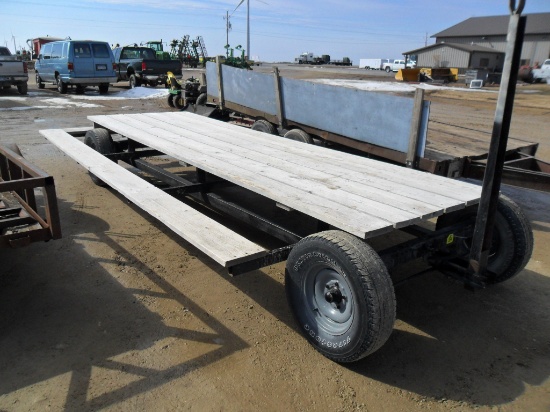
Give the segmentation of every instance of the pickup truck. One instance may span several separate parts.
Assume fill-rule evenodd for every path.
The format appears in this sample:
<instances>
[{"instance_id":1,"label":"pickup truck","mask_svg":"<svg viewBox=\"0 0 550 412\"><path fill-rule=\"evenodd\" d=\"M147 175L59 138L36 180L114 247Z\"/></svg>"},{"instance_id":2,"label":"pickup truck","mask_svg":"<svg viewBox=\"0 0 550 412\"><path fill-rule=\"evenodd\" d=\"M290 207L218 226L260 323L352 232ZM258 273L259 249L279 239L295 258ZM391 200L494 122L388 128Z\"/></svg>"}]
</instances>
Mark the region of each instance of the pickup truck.
<instances>
[{"instance_id":1,"label":"pickup truck","mask_svg":"<svg viewBox=\"0 0 550 412\"><path fill-rule=\"evenodd\" d=\"M550 59L548 59L544 61L544 63L539 67L541 68L533 69L532 71L533 81L536 82L546 81L546 83L550 84Z\"/></svg>"},{"instance_id":2,"label":"pickup truck","mask_svg":"<svg viewBox=\"0 0 550 412\"><path fill-rule=\"evenodd\" d=\"M392 72L396 72L400 70L400 69L409 68L414 68L415 64L411 61L407 61L406 67L405 64L405 60L393 60L393 62L388 62L384 63L382 67L387 73Z\"/></svg>"},{"instance_id":3,"label":"pickup truck","mask_svg":"<svg viewBox=\"0 0 550 412\"><path fill-rule=\"evenodd\" d=\"M137 87L142 85L149 85L154 87L160 84L166 84L167 76L167 72L171 72L180 77L183 71L179 60L161 60L156 58L156 53L152 48L146 47L126 46L128 47L120 47L113 49L114 56L118 81L128 81L131 88Z\"/></svg>"},{"instance_id":4,"label":"pickup truck","mask_svg":"<svg viewBox=\"0 0 550 412\"><path fill-rule=\"evenodd\" d=\"M8 89L12 86L17 86L18 92L23 95L27 94L28 84L28 72L27 63L22 61L17 60L17 56L12 55L10 51L7 47L0 47L0 87L4 89Z\"/></svg>"}]
</instances>

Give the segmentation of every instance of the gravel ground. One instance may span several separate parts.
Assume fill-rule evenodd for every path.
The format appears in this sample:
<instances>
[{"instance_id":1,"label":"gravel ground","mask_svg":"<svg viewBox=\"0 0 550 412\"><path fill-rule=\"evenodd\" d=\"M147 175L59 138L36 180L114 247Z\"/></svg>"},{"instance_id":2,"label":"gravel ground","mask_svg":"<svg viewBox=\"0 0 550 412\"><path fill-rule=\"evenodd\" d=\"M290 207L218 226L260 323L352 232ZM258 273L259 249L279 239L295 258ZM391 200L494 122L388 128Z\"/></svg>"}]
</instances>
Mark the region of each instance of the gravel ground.
<instances>
[{"instance_id":1,"label":"gravel ground","mask_svg":"<svg viewBox=\"0 0 550 412\"><path fill-rule=\"evenodd\" d=\"M173 410L243 411L248 410L409 411L413 410L550 411L550 327L549 310L550 282L550 223L549 194L505 187L504 191L522 205L534 228L535 247L532 259L520 275L500 285L474 292L434 271L396 288L397 319L392 337L379 351L354 365L337 365L320 355L302 338L289 310L283 290L284 262L232 279L218 265L113 191L93 185L86 171L39 136L39 129L89 126L87 115L168 111L160 87L156 98L116 99L118 92L127 92L126 85L115 85L104 100L91 88L82 99L58 95L52 85L41 91L30 81L28 97L20 97L15 90L0 91L0 143L17 142L26 158L55 177L63 231L63 239L12 250L0 249L0 411ZM550 160L549 128L550 85L520 86L510 135L540 144L539 153L543 160ZM426 92L432 103L432 118L467 126L471 115L490 130L496 95L441 90ZM366 73L357 69L319 69L283 66L281 75L297 78L391 81L385 73ZM255 70L270 71L265 65Z\"/></svg>"}]
</instances>

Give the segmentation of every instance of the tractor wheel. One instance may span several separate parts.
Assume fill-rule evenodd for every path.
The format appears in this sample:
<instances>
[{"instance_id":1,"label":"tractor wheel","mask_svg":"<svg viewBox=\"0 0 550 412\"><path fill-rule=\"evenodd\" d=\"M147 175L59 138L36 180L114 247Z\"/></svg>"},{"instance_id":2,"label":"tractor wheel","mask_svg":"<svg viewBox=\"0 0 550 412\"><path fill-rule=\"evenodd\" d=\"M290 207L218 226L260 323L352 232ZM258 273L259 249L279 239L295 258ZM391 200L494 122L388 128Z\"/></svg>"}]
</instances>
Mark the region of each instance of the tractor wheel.
<instances>
[{"instance_id":1,"label":"tractor wheel","mask_svg":"<svg viewBox=\"0 0 550 412\"><path fill-rule=\"evenodd\" d=\"M275 126L266 120L261 119L256 121L255 121L251 127L252 130L254 130L269 134L274 135L278 134L276 129Z\"/></svg>"},{"instance_id":2,"label":"tractor wheel","mask_svg":"<svg viewBox=\"0 0 550 412\"><path fill-rule=\"evenodd\" d=\"M100 128L96 128L86 132L84 142L85 144L98 152L102 154L108 154L113 152L114 148L113 141L110 134L106 129ZM91 179L96 185L103 187L107 185L100 179L90 172L89 174Z\"/></svg>"},{"instance_id":3,"label":"tractor wheel","mask_svg":"<svg viewBox=\"0 0 550 412\"><path fill-rule=\"evenodd\" d=\"M188 104L183 96L183 93L180 93L173 98L174 107L180 110L186 110L188 106Z\"/></svg>"},{"instance_id":4,"label":"tractor wheel","mask_svg":"<svg viewBox=\"0 0 550 412\"><path fill-rule=\"evenodd\" d=\"M311 235L301 240L292 250L287 261L285 275L285 289L291 309L301 331L309 342L323 355L337 362L354 362L374 352L384 344L392 332L396 314L395 296L392 281L382 260L372 248L357 237L341 231L327 231Z\"/></svg>"},{"instance_id":5,"label":"tractor wheel","mask_svg":"<svg viewBox=\"0 0 550 412\"><path fill-rule=\"evenodd\" d=\"M176 96L170 93L169 93L167 98L167 102L169 107L173 108L175 107L174 102L174 97Z\"/></svg>"},{"instance_id":6,"label":"tractor wheel","mask_svg":"<svg viewBox=\"0 0 550 412\"><path fill-rule=\"evenodd\" d=\"M205 93L201 93L197 98L195 104L197 106L202 106L206 105L207 99L207 94Z\"/></svg>"},{"instance_id":7,"label":"tractor wheel","mask_svg":"<svg viewBox=\"0 0 550 412\"><path fill-rule=\"evenodd\" d=\"M302 130L298 129L293 129L285 133L284 137L289 139L306 143L310 144L314 143L313 139L309 134Z\"/></svg>"},{"instance_id":8,"label":"tractor wheel","mask_svg":"<svg viewBox=\"0 0 550 412\"><path fill-rule=\"evenodd\" d=\"M492 241L487 269L495 275L484 280L489 285L503 282L513 277L523 270L530 258L533 250L533 232L529 221L519 206L506 196L501 195L498 202ZM437 221L436 229L439 229L453 225L463 220L470 219L477 214L477 208L469 208L440 216ZM465 239L465 243L470 244L471 239Z\"/></svg>"}]
</instances>

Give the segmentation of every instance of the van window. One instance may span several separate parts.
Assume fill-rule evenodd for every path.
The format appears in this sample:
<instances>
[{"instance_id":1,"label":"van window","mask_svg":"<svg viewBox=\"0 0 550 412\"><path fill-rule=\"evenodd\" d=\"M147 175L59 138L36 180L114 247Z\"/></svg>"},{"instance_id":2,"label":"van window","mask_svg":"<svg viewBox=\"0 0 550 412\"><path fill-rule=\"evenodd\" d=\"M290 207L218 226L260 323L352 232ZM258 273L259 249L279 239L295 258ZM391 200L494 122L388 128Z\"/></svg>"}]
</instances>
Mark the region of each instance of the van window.
<instances>
[{"instance_id":1,"label":"van window","mask_svg":"<svg viewBox=\"0 0 550 412\"><path fill-rule=\"evenodd\" d=\"M109 50L106 44L92 44L92 48L94 57L99 58L109 58L110 56Z\"/></svg>"},{"instance_id":2,"label":"van window","mask_svg":"<svg viewBox=\"0 0 550 412\"><path fill-rule=\"evenodd\" d=\"M62 58L68 58L69 43L67 42L63 44Z\"/></svg>"},{"instance_id":3,"label":"van window","mask_svg":"<svg viewBox=\"0 0 550 412\"><path fill-rule=\"evenodd\" d=\"M87 58L91 57L91 52L90 45L87 43L74 43L74 57L77 58Z\"/></svg>"},{"instance_id":4,"label":"van window","mask_svg":"<svg viewBox=\"0 0 550 412\"><path fill-rule=\"evenodd\" d=\"M52 48L51 57L53 59L57 59L61 58L63 43L54 43Z\"/></svg>"},{"instance_id":5,"label":"van window","mask_svg":"<svg viewBox=\"0 0 550 412\"><path fill-rule=\"evenodd\" d=\"M41 49L41 53L44 59L50 59L51 54L52 44L45 44Z\"/></svg>"}]
</instances>

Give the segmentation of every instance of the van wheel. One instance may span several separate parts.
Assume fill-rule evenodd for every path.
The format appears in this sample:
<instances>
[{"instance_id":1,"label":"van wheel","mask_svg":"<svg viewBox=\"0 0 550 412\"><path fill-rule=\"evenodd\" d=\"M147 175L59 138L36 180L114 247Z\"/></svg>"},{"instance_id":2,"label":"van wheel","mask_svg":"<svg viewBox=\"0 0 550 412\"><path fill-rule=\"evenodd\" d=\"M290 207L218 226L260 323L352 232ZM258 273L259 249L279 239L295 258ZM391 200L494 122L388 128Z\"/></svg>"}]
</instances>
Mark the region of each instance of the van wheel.
<instances>
[{"instance_id":1,"label":"van wheel","mask_svg":"<svg viewBox=\"0 0 550 412\"><path fill-rule=\"evenodd\" d=\"M26 95L28 91L28 85L26 82L18 85L17 86L17 87L19 94L24 95Z\"/></svg>"},{"instance_id":2,"label":"van wheel","mask_svg":"<svg viewBox=\"0 0 550 412\"><path fill-rule=\"evenodd\" d=\"M61 94L66 94L67 92L67 84L62 81L60 76L57 76L56 80L57 88L58 92Z\"/></svg>"},{"instance_id":3,"label":"van wheel","mask_svg":"<svg viewBox=\"0 0 550 412\"><path fill-rule=\"evenodd\" d=\"M389 66L385 68L386 73L390 73L391 70Z\"/></svg>"},{"instance_id":4,"label":"van wheel","mask_svg":"<svg viewBox=\"0 0 550 412\"><path fill-rule=\"evenodd\" d=\"M102 94L108 94L109 84L100 84L99 87L99 93Z\"/></svg>"},{"instance_id":5,"label":"van wheel","mask_svg":"<svg viewBox=\"0 0 550 412\"><path fill-rule=\"evenodd\" d=\"M43 83L41 78L40 77L38 72L36 72L36 84L37 84L39 89L43 89L45 88L45 84Z\"/></svg>"}]
</instances>

